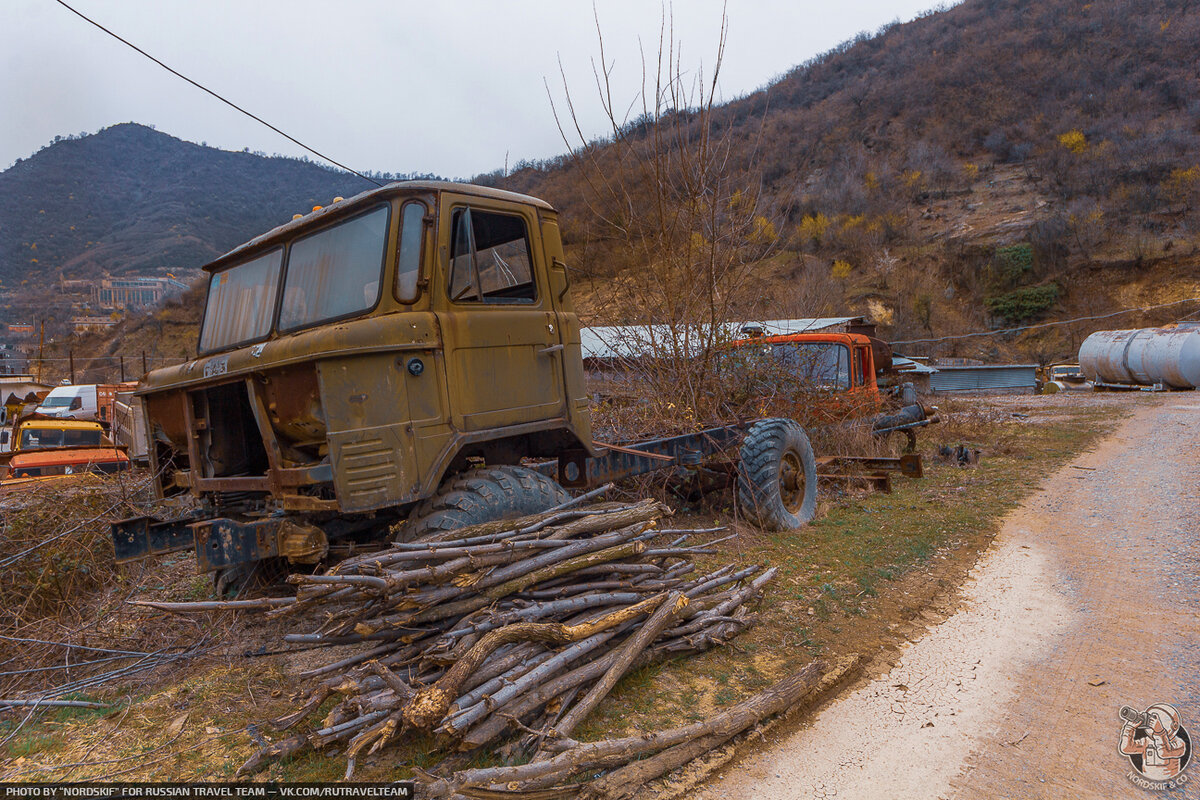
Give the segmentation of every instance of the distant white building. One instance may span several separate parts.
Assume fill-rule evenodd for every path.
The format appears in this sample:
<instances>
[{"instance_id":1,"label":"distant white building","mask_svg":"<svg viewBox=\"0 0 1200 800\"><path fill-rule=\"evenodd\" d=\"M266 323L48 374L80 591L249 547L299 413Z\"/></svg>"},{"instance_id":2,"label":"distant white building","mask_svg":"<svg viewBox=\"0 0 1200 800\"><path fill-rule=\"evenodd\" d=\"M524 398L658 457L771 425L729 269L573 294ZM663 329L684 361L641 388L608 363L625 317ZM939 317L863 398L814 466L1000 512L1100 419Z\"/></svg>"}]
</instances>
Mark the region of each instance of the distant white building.
<instances>
[{"instance_id":1,"label":"distant white building","mask_svg":"<svg viewBox=\"0 0 1200 800\"><path fill-rule=\"evenodd\" d=\"M100 280L99 284L92 287L92 297L93 305L100 308L123 309L145 308L157 305L170 295L179 294L187 290L188 285L172 277L128 277L114 278L106 276Z\"/></svg>"}]
</instances>

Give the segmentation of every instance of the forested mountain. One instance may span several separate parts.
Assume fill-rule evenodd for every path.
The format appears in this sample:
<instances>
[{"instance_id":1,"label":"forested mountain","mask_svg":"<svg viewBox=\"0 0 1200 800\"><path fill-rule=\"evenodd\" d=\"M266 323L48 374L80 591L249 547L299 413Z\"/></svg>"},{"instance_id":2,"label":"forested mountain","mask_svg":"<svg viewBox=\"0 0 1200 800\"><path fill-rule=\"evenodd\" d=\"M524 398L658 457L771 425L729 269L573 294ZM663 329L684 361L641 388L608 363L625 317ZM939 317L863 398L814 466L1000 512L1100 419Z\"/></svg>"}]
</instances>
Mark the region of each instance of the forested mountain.
<instances>
[{"instance_id":1,"label":"forested mountain","mask_svg":"<svg viewBox=\"0 0 1200 800\"><path fill-rule=\"evenodd\" d=\"M125 123L77 138L61 139L0 174L0 277L7 285L23 279L39 283L58 278L60 272L69 278L91 278L106 270L115 274L161 267L196 268L247 239L339 195L350 196L371 185L359 178L302 160L220 150L187 142L138 124Z\"/></svg>"}]
</instances>

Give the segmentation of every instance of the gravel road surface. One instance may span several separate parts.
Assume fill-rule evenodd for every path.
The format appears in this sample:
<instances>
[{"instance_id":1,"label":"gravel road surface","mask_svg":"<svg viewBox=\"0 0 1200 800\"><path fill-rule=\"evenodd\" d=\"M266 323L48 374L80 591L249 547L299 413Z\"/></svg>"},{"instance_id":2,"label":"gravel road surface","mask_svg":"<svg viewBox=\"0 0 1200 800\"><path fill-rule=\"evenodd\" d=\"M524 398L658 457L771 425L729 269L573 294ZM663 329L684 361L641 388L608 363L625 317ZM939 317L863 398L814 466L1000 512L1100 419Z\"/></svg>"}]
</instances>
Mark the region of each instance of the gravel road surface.
<instances>
[{"instance_id":1,"label":"gravel road surface","mask_svg":"<svg viewBox=\"0 0 1200 800\"><path fill-rule=\"evenodd\" d=\"M1173 704L1200 747L1200 425L1200 394L1143 396L1135 416L1093 450L1054 475L1037 494L1006 519L1003 529L964 584L958 610L907 647L895 667L825 708L808 726L731 767L692 796L698 800L769 798L1104 798L1137 797L1200 798L1200 763L1185 769L1188 785L1164 792L1138 788L1128 778L1130 760L1118 752L1123 704L1142 710L1159 701Z\"/></svg>"}]
</instances>

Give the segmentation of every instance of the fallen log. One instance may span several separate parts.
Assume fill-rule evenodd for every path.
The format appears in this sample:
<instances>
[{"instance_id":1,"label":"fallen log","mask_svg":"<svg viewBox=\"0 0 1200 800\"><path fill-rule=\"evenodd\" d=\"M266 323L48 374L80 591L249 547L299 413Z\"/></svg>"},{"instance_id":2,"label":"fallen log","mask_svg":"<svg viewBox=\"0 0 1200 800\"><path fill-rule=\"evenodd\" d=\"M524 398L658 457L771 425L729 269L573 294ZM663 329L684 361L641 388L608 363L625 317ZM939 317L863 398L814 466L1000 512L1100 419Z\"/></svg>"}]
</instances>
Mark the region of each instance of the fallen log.
<instances>
[{"instance_id":1,"label":"fallen log","mask_svg":"<svg viewBox=\"0 0 1200 800\"><path fill-rule=\"evenodd\" d=\"M610 772L593 781L582 790L579 796L588 800L627 800L646 784L723 745L736 735L723 732L716 732L664 750L649 758L633 762ZM835 684L858 665L859 660L857 656L842 662L822 676L819 682L797 698L796 704L802 703L807 695L819 694L825 689Z\"/></svg>"},{"instance_id":2,"label":"fallen log","mask_svg":"<svg viewBox=\"0 0 1200 800\"><path fill-rule=\"evenodd\" d=\"M564 780L584 769L625 764L637 758L704 737L716 735L733 736L761 720L779 713L795 703L820 682L827 665L825 661L816 661L770 687L702 722L668 730L590 743L582 743L567 739L546 742L546 748L562 751L550 758L518 766L472 769L456 772L449 781L429 787L431 797L444 797L468 787L490 787L496 784L511 791L519 790L521 782L554 776Z\"/></svg>"},{"instance_id":3,"label":"fallen log","mask_svg":"<svg viewBox=\"0 0 1200 800\"><path fill-rule=\"evenodd\" d=\"M192 613L231 610L238 611L274 609L294 605L299 601L294 597L283 597L281 598L262 598L242 600L172 602L132 600L127 601L129 605L139 606L172 613Z\"/></svg>"}]
</instances>

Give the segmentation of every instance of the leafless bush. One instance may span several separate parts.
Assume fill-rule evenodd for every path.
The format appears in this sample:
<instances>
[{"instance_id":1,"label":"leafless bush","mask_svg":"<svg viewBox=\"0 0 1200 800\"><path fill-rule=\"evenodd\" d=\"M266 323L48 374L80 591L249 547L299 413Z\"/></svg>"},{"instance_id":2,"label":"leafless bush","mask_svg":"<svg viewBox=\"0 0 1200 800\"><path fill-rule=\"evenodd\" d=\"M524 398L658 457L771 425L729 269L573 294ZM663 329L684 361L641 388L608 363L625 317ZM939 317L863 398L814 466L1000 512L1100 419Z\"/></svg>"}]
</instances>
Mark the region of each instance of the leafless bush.
<instances>
[{"instance_id":1,"label":"leafless bush","mask_svg":"<svg viewBox=\"0 0 1200 800\"><path fill-rule=\"evenodd\" d=\"M109 531L111 520L143 514L151 498L148 477L119 474L111 477L87 475L66 483L46 483L29 486L0 500L0 567L4 568L5 580L0 583L0 628L19 626L32 619L47 616L66 616L77 610L76 604L117 580Z\"/></svg>"},{"instance_id":2,"label":"leafless bush","mask_svg":"<svg viewBox=\"0 0 1200 800\"><path fill-rule=\"evenodd\" d=\"M130 568L117 567L109 530L112 520L147 514L154 503L148 474L137 472L105 476L83 475L66 483L44 483L0 497L0 563L4 576L0 592L0 696L11 697L19 691L44 690L119 667L127 669L139 662L143 670L190 648L197 632L194 627L177 621L147 626L125 602L131 595L170 586L173 594L186 593L195 564L140 564Z\"/></svg>"},{"instance_id":3,"label":"leafless bush","mask_svg":"<svg viewBox=\"0 0 1200 800\"><path fill-rule=\"evenodd\" d=\"M636 352L630 362L652 413L688 411L697 421L720 418L720 403L713 389L715 359L734 311L751 305L750 265L770 255L778 247L778 215L760 201L761 182L756 149L736 140L731 126L717 124L713 115L725 39L725 19L712 71L689 77L681 69L669 11L663 18L657 57L643 58L643 86L631 103L614 97L598 18L599 64L594 66L599 102L610 128L611 141L601 146L589 140L580 127L573 94L564 77L565 113L554 110L571 162L586 188L586 201L598 225L589 232L598 242L590 246L608 253L625 268L613 277L601 317L625 324L652 326L625 343Z\"/></svg>"}]
</instances>

